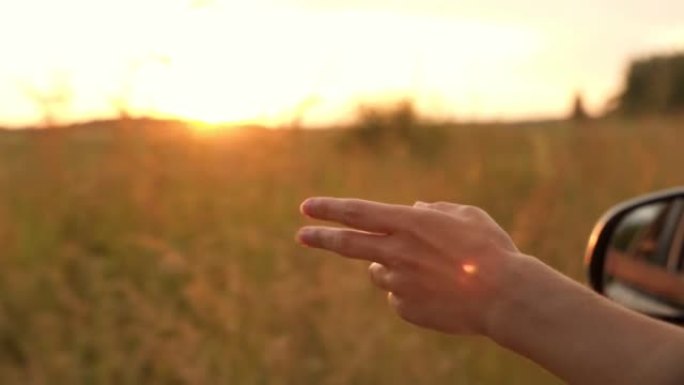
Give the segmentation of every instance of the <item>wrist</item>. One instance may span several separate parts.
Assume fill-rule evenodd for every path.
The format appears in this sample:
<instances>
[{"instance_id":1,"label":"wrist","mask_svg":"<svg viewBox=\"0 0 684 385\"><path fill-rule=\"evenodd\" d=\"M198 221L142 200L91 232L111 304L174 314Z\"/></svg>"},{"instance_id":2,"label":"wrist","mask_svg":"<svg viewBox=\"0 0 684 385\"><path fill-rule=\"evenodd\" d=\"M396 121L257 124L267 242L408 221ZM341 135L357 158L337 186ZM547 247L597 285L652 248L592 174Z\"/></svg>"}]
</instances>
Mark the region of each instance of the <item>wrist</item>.
<instances>
[{"instance_id":1,"label":"wrist","mask_svg":"<svg viewBox=\"0 0 684 385\"><path fill-rule=\"evenodd\" d=\"M533 305L536 300L529 295L533 291L527 287L534 279L534 270L540 262L536 258L520 253L511 253L497 266L498 276L496 288L488 310L483 321L483 335L501 344L499 340L504 338L511 326L510 320L513 313L523 311Z\"/></svg>"},{"instance_id":2,"label":"wrist","mask_svg":"<svg viewBox=\"0 0 684 385\"><path fill-rule=\"evenodd\" d=\"M529 335L538 336L539 327L554 324L558 317L567 317L598 298L589 289L553 269L535 257L519 253L512 254L501 263L499 281L495 298L492 302L484 324L484 334L498 344L511 348L531 341L519 341Z\"/></svg>"},{"instance_id":3,"label":"wrist","mask_svg":"<svg viewBox=\"0 0 684 385\"><path fill-rule=\"evenodd\" d=\"M530 359L569 383L585 384L654 383L681 383L684 372L678 360L684 350L684 334L677 328L638 314L612 303L532 257L523 255L515 255L502 262L497 279L496 300L491 301L482 333L498 344ZM648 351L648 359L643 353Z\"/></svg>"}]
</instances>

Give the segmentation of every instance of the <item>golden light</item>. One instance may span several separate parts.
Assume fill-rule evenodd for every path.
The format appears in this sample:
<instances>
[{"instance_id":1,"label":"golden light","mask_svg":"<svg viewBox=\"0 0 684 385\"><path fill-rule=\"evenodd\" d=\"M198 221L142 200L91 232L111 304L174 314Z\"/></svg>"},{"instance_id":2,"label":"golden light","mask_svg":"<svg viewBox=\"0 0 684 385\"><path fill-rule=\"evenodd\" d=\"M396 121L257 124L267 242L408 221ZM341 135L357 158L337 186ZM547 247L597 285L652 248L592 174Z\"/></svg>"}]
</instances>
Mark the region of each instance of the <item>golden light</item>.
<instances>
[{"instance_id":1,"label":"golden light","mask_svg":"<svg viewBox=\"0 0 684 385\"><path fill-rule=\"evenodd\" d=\"M278 125L305 117L308 122L334 122L353 113L358 102L369 101L380 103L406 97L415 99L419 109L429 113L449 113L451 105L465 105L470 93L489 87L484 77L471 76L474 72L510 59L518 60L534 53L539 42L534 34L518 27L487 23L473 19L450 20L398 12L312 8L271 1L244 2L218 1L197 9L180 0L120 1L101 7L85 0L68 0L53 4L38 0L27 0L10 22L33 15L37 3L44 4L50 9L40 13L40 24L51 36L37 30L22 38L26 46L47 46L45 51L16 50L18 54L11 53L21 81L33 83L57 68L69 74L74 96L71 106L63 112L67 119L92 114L113 113L112 99L124 100L128 112L135 116L175 117L212 123L239 122ZM491 102L487 101L477 108L486 109ZM126 27L122 29L119 20L126 20ZM23 24L10 27L20 30ZM46 38L55 44L45 44Z\"/></svg>"},{"instance_id":2,"label":"golden light","mask_svg":"<svg viewBox=\"0 0 684 385\"><path fill-rule=\"evenodd\" d=\"M229 129L218 125L205 122L197 121L192 121L188 123L188 127L193 133L199 137L213 137L222 133L223 133Z\"/></svg>"},{"instance_id":3,"label":"golden light","mask_svg":"<svg viewBox=\"0 0 684 385\"><path fill-rule=\"evenodd\" d=\"M166 48L171 64L166 68L149 66L149 73L141 76L137 94L139 100L149 100L156 111L214 123L241 121L269 124L286 123L305 113L313 120L348 115L356 102L367 100L380 103L405 97L420 98L421 93L439 97L438 87L450 87L461 92L481 87L502 86L500 79L484 80L469 75L479 68L513 57L525 56L534 53L538 42L530 33L514 28L468 20L452 23L406 15L395 15L382 13L350 12L337 14L271 7L224 5L184 19L185 28L172 30L168 39L174 42ZM419 108L434 112L434 103L418 100ZM305 100L317 100L303 111L298 109ZM458 50L444 49L450 44L460 45ZM496 51L486 48L499 45ZM478 56L475 62L467 56Z\"/></svg>"},{"instance_id":4,"label":"golden light","mask_svg":"<svg viewBox=\"0 0 684 385\"><path fill-rule=\"evenodd\" d=\"M462 264L462 270L467 274L472 275L476 273L477 273L478 269L476 265L471 263L466 263Z\"/></svg>"},{"instance_id":5,"label":"golden light","mask_svg":"<svg viewBox=\"0 0 684 385\"><path fill-rule=\"evenodd\" d=\"M286 0L214 1L166 0L92 2L85 0L25 0L0 5L0 42L5 56L13 59L0 64L0 118L5 122L35 122L40 109L13 84L26 84L49 93L54 91L53 75L58 72L73 91L69 106L59 113L64 121L113 116L118 111L112 100L124 100L127 111L134 116L173 117L213 123L238 122L271 125L282 125L301 121L313 125L339 122L354 115L358 103L383 103L406 98L413 99L419 112L435 117L464 119L493 118L516 119L541 114L565 114L571 94L589 84L588 106L601 105L619 79L619 69L604 65L599 73L571 61L573 53L564 48L565 29L539 25L536 19L520 20L492 17L501 4L481 4L481 12L440 14L438 5L424 5L434 12L419 12L421 2L396 2L380 7ZM683 40L682 30L665 26L649 44L670 46ZM616 54L615 65L622 65L623 58Z\"/></svg>"}]
</instances>

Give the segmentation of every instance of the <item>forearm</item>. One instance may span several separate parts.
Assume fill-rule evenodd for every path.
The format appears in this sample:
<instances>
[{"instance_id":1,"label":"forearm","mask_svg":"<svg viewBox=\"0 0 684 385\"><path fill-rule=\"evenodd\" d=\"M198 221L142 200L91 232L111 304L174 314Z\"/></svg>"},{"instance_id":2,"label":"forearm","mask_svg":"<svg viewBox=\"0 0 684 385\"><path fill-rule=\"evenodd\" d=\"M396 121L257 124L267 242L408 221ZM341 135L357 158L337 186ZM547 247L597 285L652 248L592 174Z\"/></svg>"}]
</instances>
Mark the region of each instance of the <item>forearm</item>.
<instances>
[{"instance_id":1,"label":"forearm","mask_svg":"<svg viewBox=\"0 0 684 385\"><path fill-rule=\"evenodd\" d=\"M510 288L501 292L502 299L490 318L487 333L497 343L529 358L571 384L684 384L684 366L681 361L684 356L684 333L676 327L651 319L615 305L531 257L520 257L507 265L509 282L502 286Z\"/></svg>"}]
</instances>

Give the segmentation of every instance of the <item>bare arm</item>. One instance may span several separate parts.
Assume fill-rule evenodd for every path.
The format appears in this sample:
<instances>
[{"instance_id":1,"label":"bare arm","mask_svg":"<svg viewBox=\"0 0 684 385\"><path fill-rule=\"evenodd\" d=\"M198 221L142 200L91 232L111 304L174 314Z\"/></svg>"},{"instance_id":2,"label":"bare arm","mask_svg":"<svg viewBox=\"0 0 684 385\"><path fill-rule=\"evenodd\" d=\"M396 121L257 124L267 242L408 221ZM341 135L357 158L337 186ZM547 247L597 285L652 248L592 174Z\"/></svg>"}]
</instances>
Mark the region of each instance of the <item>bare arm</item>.
<instances>
[{"instance_id":1,"label":"bare arm","mask_svg":"<svg viewBox=\"0 0 684 385\"><path fill-rule=\"evenodd\" d=\"M375 285L389 292L390 304L402 318L417 325L453 334L480 334L531 359L566 381L575 384L684 384L684 332L675 327L645 317L615 305L536 260L519 252L509 237L484 211L473 207L445 203L423 204L413 207L347 199L316 198L305 201L301 210L310 217L342 223L353 229L310 227L301 229L297 238L308 246L326 249L347 257L370 261L371 279Z\"/></svg>"},{"instance_id":2,"label":"bare arm","mask_svg":"<svg viewBox=\"0 0 684 385\"><path fill-rule=\"evenodd\" d=\"M511 277L517 277L516 288L507 295L504 304L490 321L488 336L499 344L531 359L571 384L684 384L684 333L677 327L649 318L617 305L562 275L535 259L528 259L512 269Z\"/></svg>"}]
</instances>

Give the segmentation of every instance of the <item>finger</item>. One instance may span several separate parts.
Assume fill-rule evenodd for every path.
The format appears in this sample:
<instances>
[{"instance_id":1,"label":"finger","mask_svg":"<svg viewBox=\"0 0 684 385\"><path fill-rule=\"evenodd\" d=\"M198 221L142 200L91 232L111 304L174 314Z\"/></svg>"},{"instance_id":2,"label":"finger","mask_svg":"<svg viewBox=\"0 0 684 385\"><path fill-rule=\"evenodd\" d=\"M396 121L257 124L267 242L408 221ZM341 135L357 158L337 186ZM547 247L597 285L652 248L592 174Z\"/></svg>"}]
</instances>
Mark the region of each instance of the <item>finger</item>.
<instances>
[{"instance_id":1,"label":"finger","mask_svg":"<svg viewBox=\"0 0 684 385\"><path fill-rule=\"evenodd\" d=\"M313 226L301 228L297 235L297 239L306 246L328 250L349 258L365 260L373 262L388 263L393 256L390 254L391 250L397 250L393 243L397 241L386 236L345 229Z\"/></svg>"},{"instance_id":2,"label":"finger","mask_svg":"<svg viewBox=\"0 0 684 385\"><path fill-rule=\"evenodd\" d=\"M394 274L384 265L375 262L370 264L369 269L370 278L372 283L379 288L385 291L390 292L398 290Z\"/></svg>"},{"instance_id":3,"label":"finger","mask_svg":"<svg viewBox=\"0 0 684 385\"><path fill-rule=\"evenodd\" d=\"M387 234L407 229L412 225L412 220L415 215L414 209L408 206L387 204L357 199L323 198L311 198L302 203L301 212L313 218L336 222L357 229L371 232Z\"/></svg>"}]
</instances>

